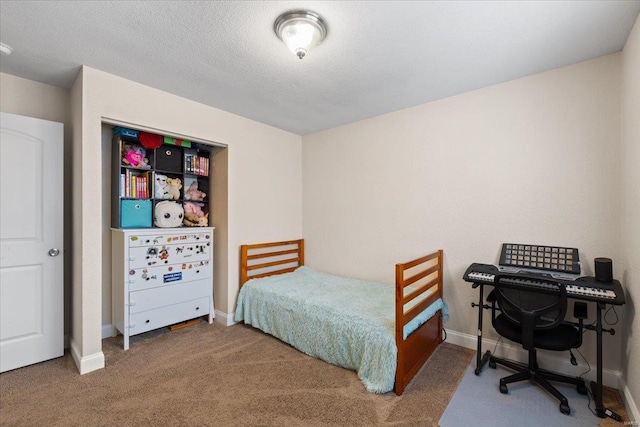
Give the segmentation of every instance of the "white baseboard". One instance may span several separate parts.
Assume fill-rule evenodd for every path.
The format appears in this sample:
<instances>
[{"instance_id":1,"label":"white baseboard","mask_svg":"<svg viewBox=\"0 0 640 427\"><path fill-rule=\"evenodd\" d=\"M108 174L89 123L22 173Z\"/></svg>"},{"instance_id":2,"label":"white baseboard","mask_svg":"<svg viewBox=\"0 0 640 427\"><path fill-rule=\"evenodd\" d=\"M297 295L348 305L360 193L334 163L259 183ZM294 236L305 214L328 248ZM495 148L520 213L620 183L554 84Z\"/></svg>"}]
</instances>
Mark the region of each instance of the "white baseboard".
<instances>
[{"instance_id":1,"label":"white baseboard","mask_svg":"<svg viewBox=\"0 0 640 427\"><path fill-rule=\"evenodd\" d=\"M72 338L70 341L70 346L71 354L79 372L82 375L105 367L105 362L104 353L101 351L88 356L83 357L81 356L76 344Z\"/></svg>"},{"instance_id":2,"label":"white baseboard","mask_svg":"<svg viewBox=\"0 0 640 427\"><path fill-rule=\"evenodd\" d=\"M234 319L235 315L235 313L225 313L215 310L215 321L226 326L231 326L237 323Z\"/></svg>"},{"instance_id":3,"label":"white baseboard","mask_svg":"<svg viewBox=\"0 0 640 427\"><path fill-rule=\"evenodd\" d=\"M622 392L622 397L625 404L626 409L631 421L635 421L636 423L640 422L640 413L626 382L624 379L621 379L621 385L620 389Z\"/></svg>"},{"instance_id":4,"label":"white baseboard","mask_svg":"<svg viewBox=\"0 0 640 427\"><path fill-rule=\"evenodd\" d=\"M578 366L573 366L570 362L568 357L559 357L560 351L557 355L552 352L538 351L537 355L541 365L546 369L568 375L577 376L581 375L587 368L584 362L580 357L579 354L575 354L578 362ZM526 363L528 359L528 353L522 348L508 342L500 341L497 347L494 340L482 339L482 352L484 353L488 350L493 352L496 347L496 356L502 357ZM447 330L447 342L471 349L477 349L477 336L453 331ZM603 384L617 389L621 389L621 372L605 369L603 369ZM595 381L597 373L595 362L590 362L591 366L591 370L583 376L586 380Z\"/></svg>"}]
</instances>

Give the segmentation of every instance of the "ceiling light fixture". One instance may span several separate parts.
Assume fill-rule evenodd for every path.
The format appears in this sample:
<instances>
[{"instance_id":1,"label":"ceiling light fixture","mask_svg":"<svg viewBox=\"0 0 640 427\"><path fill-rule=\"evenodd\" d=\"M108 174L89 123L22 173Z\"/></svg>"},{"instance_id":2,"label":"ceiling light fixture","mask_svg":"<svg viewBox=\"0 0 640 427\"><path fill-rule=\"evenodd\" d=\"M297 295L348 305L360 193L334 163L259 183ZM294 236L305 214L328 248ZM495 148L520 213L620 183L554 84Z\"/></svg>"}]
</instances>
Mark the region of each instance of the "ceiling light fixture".
<instances>
[{"instance_id":1,"label":"ceiling light fixture","mask_svg":"<svg viewBox=\"0 0 640 427\"><path fill-rule=\"evenodd\" d=\"M327 30L324 20L316 13L304 10L295 10L283 14L278 17L274 24L274 30L277 36L286 44L289 49L301 59L306 55L307 51L319 44L326 36Z\"/></svg>"},{"instance_id":2,"label":"ceiling light fixture","mask_svg":"<svg viewBox=\"0 0 640 427\"><path fill-rule=\"evenodd\" d=\"M11 47L5 44L0 42L0 54L4 55L8 55L7 56L11 54L13 50Z\"/></svg>"}]
</instances>

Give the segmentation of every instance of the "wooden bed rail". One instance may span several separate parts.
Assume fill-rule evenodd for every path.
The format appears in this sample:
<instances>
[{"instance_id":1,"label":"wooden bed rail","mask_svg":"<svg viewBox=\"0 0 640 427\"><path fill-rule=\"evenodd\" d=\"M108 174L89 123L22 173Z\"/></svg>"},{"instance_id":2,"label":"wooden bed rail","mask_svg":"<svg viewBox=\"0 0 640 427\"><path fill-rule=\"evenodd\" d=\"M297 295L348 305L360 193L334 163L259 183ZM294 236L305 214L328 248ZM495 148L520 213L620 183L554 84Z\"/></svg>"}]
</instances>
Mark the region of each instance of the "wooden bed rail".
<instances>
[{"instance_id":1,"label":"wooden bed rail","mask_svg":"<svg viewBox=\"0 0 640 427\"><path fill-rule=\"evenodd\" d=\"M442 324L442 315L439 313L423 324L405 339L404 334L404 327L440 297L442 299L443 259L443 251L439 250L433 253L405 263L396 264L396 288L395 325L396 343L398 352L395 387L396 394L401 396L405 387L412 379L442 340L441 336ZM410 308L406 310L406 305L417 298L422 298ZM406 277L408 271L411 275ZM405 294L406 289L410 292Z\"/></svg>"},{"instance_id":2,"label":"wooden bed rail","mask_svg":"<svg viewBox=\"0 0 640 427\"><path fill-rule=\"evenodd\" d=\"M304 239L293 240L254 244L240 246L240 288L250 279L262 277L294 271L298 267L304 265ZM270 269L267 272L257 273L258 270L266 269ZM289 246L296 246L292 249L288 249ZM258 262L263 259L267 262ZM296 266L290 267L294 262Z\"/></svg>"}]
</instances>

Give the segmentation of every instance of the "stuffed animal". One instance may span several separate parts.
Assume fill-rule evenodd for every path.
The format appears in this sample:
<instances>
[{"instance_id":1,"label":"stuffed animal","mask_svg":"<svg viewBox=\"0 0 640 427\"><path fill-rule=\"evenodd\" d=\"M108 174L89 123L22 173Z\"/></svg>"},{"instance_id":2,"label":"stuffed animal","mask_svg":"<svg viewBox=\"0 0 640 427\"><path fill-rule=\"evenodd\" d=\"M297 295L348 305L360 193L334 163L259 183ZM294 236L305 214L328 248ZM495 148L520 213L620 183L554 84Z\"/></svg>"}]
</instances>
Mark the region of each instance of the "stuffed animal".
<instances>
[{"instance_id":1,"label":"stuffed animal","mask_svg":"<svg viewBox=\"0 0 640 427\"><path fill-rule=\"evenodd\" d=\"M146 150L142 146L125 144L123 147L123 155L122 162L136 168L147 169L151 168L146 157Z\"/></svg>"},{"instance_id":2,"label":"stuffed animal","mask_svg":"<svg viewBox=\"0 0 640 427\"><path fill-rule=\"evenodd\" d=\"M208 226L208 212L206 215L201 208L205 205L203 203L193 202L185 202L184 205L185 216L184 219L184 224L188 226Z\"/></svg>"},{"instance_id":3,"label":"stuffed animal","mask_svg":"<svg viewBox=\"0 0 640 427\"><path fill-rule=\"evenodd\" d=\"M180 190L182 187L182 183L180 179L178 178L168 178L167 177L166 182L169 188L168 193L168 199L172 200L176 200L180 199Z\"/></svg>"},{"instance_id":4,"label":"stuffed animal","mask_svg":"<svg viewBox=\"0 0 640 427\"><path fill-rule=\"evenodd\" d=\"M167 183L167 176L162 174L156 173L155 176L155 190L154 194L156 199L169 199L169 187Z\"/></svg>"},{"instance_id":5,"label":"stuffed animal","mask_svg":"<svg viewBox=\"0 0 640 427\"><path fill-rule=\"evenodd\" d=\"M184 209L185 213L194 214L199 217L201 217L205 215L202 209L204 205L203 203L189 202L185 202L184 205Z\"/></svg>"},{"instance_id":6,"label":"stuffed animal","mask_svg":"<svg viewBox=\"0 0 640 427\"><path fill-rule=\"evenodd\" d=\"M185 200L202 201L206 197L206 193L202 192L203 191L198 190L198 183L197 181L193 181L185 191L184 198Z\"/></svg>"},{"instance_id":7,"label":"stuffed animal","mask_svg":"<svg viewBox=\"0 0 640 427\"><path fill-rule=\"evenodd\" d=\"M201 217L199 217L194 214L185 214L184 223L185 225L190 226L195 226L204 227L208 226L208 213Z\"/></svg>"},{"instance_id":8,"label":"stuffed animal","mask_svg":"<svg viewBox=\"0 0 640 427\"><path fill-rule=\"evenodd\" d=\"M175 227L181 227L184 215L184 208L179 204L172 201L163 201L156 204L154 216L154 224L158 227L166 228Z\"/></svg>"}]
</instances>

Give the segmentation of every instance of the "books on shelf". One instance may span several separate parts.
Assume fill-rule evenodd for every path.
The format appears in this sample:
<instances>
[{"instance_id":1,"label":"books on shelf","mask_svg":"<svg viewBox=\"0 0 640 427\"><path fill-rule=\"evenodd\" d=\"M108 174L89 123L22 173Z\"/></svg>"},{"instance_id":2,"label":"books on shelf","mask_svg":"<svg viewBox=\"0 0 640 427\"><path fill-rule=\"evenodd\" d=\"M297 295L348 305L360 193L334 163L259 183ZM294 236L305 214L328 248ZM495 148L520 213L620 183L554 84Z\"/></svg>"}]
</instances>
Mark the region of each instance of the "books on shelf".
<instances>
[{"instance_id":1,"label":"books on shelf","mask_svg":"<svg viewBox=\"0 0 640 427\"><path fill-rule=\"evenodd\" d=\"M201 157L194 153L184 153L184 165L185 173L203 176L209 176L209 158L205 157Z\"/></svg>"},{"instance_id":2,"label":"books on shelf","mask_svg":"<svg viewBox=\"0 0 640 427\"><path fill-rule=\"evenodd\" d=\"M133 173L128 168L124 173L120 175L120 196L126 198L150 198L149 183L149 173L147 172L140 174Z\"/></svg>"}]
</instances>

